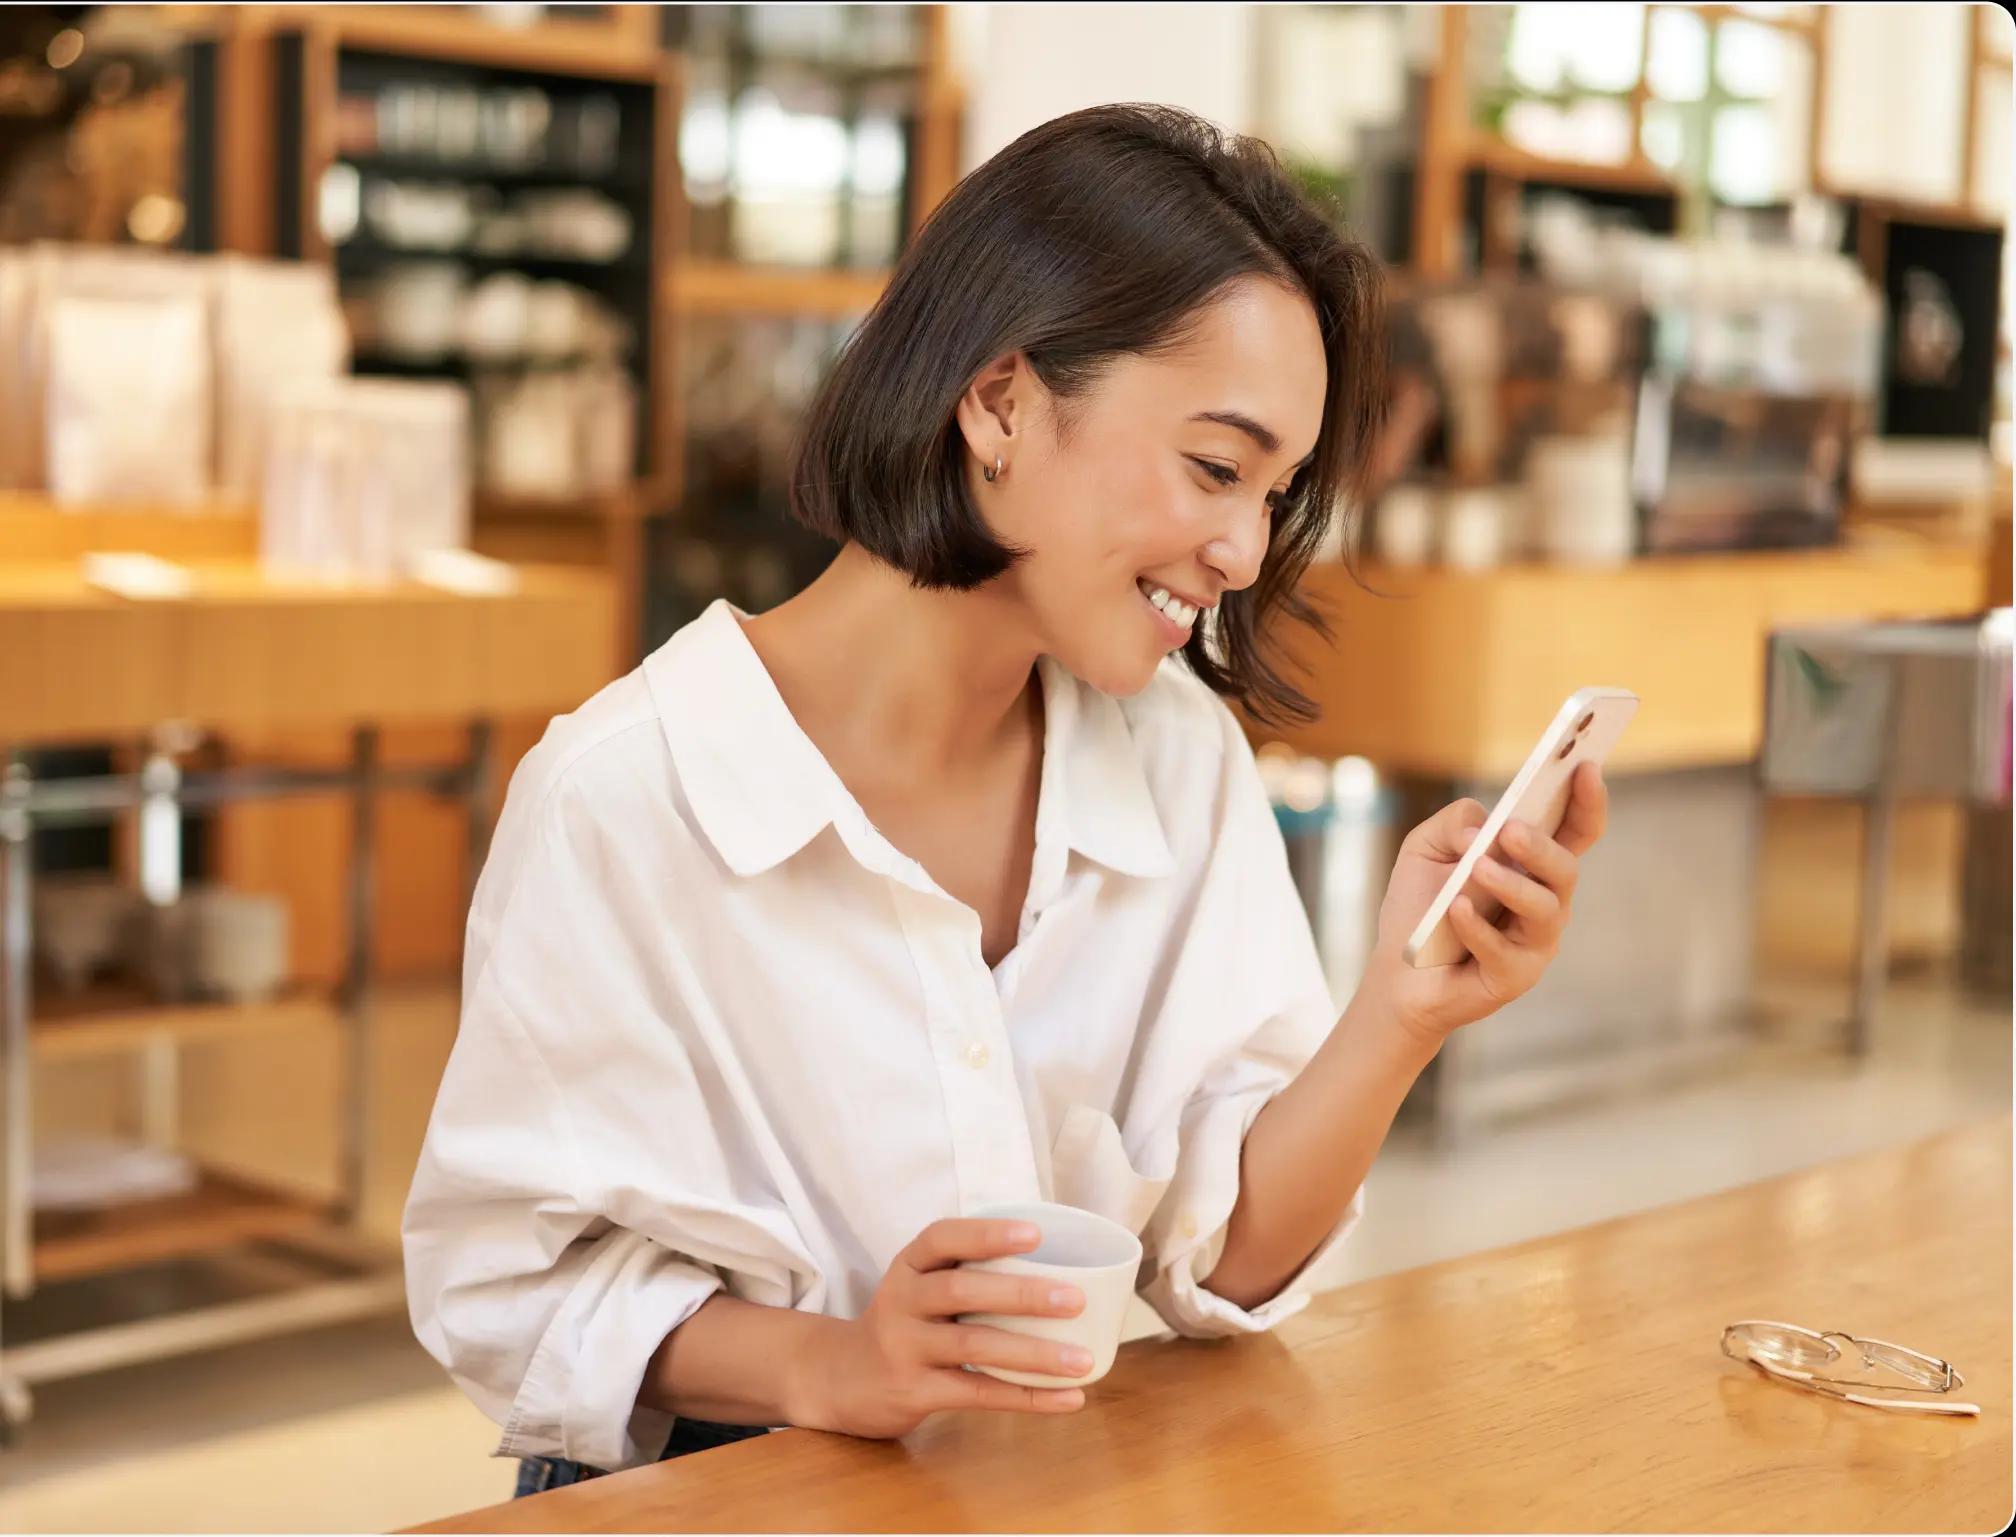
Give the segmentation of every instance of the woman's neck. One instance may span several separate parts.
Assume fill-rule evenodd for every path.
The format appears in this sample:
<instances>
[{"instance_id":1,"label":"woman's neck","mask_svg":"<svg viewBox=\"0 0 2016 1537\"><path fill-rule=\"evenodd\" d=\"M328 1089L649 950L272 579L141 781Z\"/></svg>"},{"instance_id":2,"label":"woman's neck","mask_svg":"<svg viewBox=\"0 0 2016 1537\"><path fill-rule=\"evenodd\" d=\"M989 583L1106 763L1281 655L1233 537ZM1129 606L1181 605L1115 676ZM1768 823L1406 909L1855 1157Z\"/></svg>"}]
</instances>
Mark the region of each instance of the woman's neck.
<instances>
[{"instance_id":1,"label":"woman's neck","mask_svg":"<svg viewBox=\"0 0 2016 1537\"><path fill-rule=\"evenodd\" d=\"M875 764L877 777L923 783L985 769L1005 748L1025 739L1040 705L1033 668L1039 651L1023 617L998 583L973 591L919 590L901 574L850 542L816 580L792 599L748 621L744 629L799 724L835 763Z\"/></svg>"}]
</instances>

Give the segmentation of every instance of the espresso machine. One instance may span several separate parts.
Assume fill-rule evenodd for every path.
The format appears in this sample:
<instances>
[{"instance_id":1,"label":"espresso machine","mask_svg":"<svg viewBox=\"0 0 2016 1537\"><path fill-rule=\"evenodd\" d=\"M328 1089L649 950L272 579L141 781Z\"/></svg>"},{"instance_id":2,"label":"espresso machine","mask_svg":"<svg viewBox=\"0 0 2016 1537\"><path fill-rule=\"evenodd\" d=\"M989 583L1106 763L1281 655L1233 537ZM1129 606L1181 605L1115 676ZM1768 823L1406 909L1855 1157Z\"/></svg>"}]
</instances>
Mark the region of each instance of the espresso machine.
<instances>
[{"instance_id":1,"label":"espresso machine","mask_svg":"<svg viewBox=\"0 0 2016 1537\"><path fill-rule=\"evenodd\" d=\"M1882 330L1882 301L1849 258L1829 253L1720 243L1640 239L1633 266L1646 321L1647 355L1632 420L1631 486L1641 519L1642 548L1649 552L1825 545L1838 539L1852 444L1871 428L1878 389Z\"/></svg>"}]
</instances>

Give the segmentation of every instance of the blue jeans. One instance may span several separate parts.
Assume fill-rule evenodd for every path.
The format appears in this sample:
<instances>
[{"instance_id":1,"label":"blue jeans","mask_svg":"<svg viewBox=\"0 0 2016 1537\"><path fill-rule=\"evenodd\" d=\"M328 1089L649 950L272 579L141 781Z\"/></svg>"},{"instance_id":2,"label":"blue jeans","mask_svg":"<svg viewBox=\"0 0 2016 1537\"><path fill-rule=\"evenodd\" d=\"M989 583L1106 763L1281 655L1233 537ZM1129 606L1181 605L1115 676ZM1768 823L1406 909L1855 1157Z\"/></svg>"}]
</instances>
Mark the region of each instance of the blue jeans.
<instances>
[{"instance_id":1,"label":"blue jeans","mask_svg":"<svg viewBox=\"0 0 2016 1537\"><path fill-rule=\"evenodd\" d=\"M767 1427L725 1424L689 1419L678 1419L659 1460L667 1460L765 1434ZM604 1476L604 1472L569 1459L536 1457L522 1459L515 1495L522 1497Z\"/></svg>"}]
</instances>

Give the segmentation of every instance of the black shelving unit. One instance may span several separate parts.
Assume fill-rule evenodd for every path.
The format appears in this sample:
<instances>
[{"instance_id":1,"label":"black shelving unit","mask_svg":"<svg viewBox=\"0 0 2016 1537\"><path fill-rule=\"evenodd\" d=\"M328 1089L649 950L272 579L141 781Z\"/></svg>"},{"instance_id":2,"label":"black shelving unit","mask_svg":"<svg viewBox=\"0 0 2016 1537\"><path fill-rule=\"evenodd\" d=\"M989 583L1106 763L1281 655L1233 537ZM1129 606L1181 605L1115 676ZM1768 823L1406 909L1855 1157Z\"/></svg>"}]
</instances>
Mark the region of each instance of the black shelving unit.
<instances>
[{"instance_id":1,"label":"black shelving unit","mask_svg":"<svg viewBox=\"0 0 2016 1537\"><path fill-rule=\"evenodd\" d=\"M659 81L625 68L605 76L361 45L347 40L339 27L332 33L282 33L275 38L275 244L281 254L327 258L347 299L401 263L454 263L474 282L497 273L520 273L532 281L561 281L588 293L616 316L628 341L621 359L637 398L635 478L648 477L656 450L658 350L663 344L657 275L672 253L659 249ZM631 227L626 249L607 259L544 251L499 251L396 243L373 230L368 212L373 186L390 181L434 188L464 188L502 200L579 188L619 205ZM436 152L398 143L358 143L357 121L384 126L386 115L356 108L399 91L433 94L435 102L459 99L464 120L462 152ZM490 136L481 125L470 144L467 120L471 95L486 107L502 93L535 94L551 109L545 143L507 157L486 149ZM356 374L465 381L480 372L515 372L555 365L534 361L497 365L451 353L429 359L380 348L363 338L352 364ZM353 229L324 232L318 223L322 178L340 166L356 174L361 215ZM615 115L604 153L587 154L561 132L583 102ZM308 112L330 113L335 121L308 123Z\"/></svg>"}]
</instances>

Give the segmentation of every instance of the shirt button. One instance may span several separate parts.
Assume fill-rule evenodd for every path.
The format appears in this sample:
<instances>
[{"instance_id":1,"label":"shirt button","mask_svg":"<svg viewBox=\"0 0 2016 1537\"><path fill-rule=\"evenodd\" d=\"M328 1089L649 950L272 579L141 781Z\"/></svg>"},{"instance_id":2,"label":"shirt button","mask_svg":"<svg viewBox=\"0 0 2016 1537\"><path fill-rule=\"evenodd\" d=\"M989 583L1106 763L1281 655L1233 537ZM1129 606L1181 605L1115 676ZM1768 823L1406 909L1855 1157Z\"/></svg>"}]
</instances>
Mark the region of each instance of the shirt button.
<instances>
[{"instance_id":1,"label":"shirt button","mask_svg":"<svg viewBox=\"0 0 2016 1537\"><path fill-rule=\"evenodd\" d=\"M1198 1223L1194 1214L1186 1214L1180 1219L1179 1230L1181 1237L1187 1240L1196 1237L1198 1232Z\"/></svg>"},{"instance_id":2,"label":"shirt button","mask_svg":"<svg viewBox=\"0 0 2016 1537\"><path fill-rule=\"evenodd\" d=\"M990 1059L989 1049L984 1042L975 1041L968 1046L965 1055L965 1060L972 1067L976 1069L984 1068Z\"/></svg>"}]
</instances>

